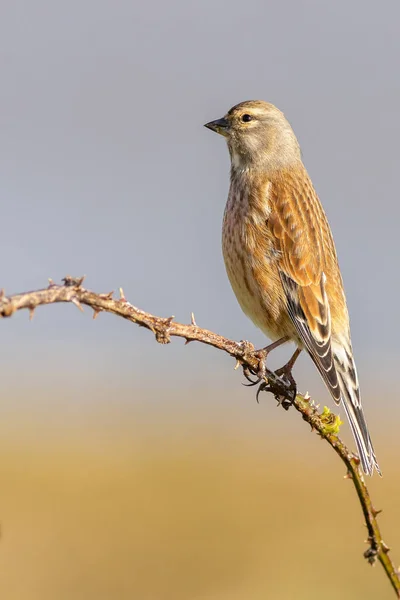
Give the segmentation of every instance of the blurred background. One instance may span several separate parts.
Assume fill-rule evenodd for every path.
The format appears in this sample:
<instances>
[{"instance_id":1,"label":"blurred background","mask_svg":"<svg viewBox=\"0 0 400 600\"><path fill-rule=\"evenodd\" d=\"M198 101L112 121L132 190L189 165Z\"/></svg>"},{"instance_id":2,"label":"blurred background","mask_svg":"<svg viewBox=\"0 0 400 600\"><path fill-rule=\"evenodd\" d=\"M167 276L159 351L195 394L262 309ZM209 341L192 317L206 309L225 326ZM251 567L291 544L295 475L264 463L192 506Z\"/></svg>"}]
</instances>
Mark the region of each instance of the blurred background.
<instances>
[{"instance_id":1,"label":"blurred background","mask_svg":"<svg viewBox=\"0 0 400 600\"><path fill-rule=\"evenodd\" d=\"M385 509L379 520L395 561L400 562L399 392L397 383L399 322L394 317L400 290L398 271L398 177L400 120L399 37L399 2L291 0L171 2L3 0L0 9L0 169L2 208L0 235L3 258L0 285L9 294L47 286L47 279L87 274L86 286L100 293L123 287L128 301L150 312L188 323L193 310L198 324L235 339L248 339L261 347L267 342L239 310L225 274L220 245L221 220L228 189L229 159L224 142L201 126L242 100L258 98L273 102L286 113L301 143L304 160L330 219L345 281L365 408L384 476L369 481L374 504ZM253 391L241 386L242 377L230 358L208 347L175 340L168 346L159 346L149 332L104 313L95 322L89 309L83 315L70 304L39 308L30 324L26 311L1 322L0 484L1 558L0 585L6 600L93 599L187 600L391 598L393 594L380 567L369 568L362 556L366 531L353 489L335 455L292 410L285 414L267 394L257 406ZM333 405L309 359L303 355L294 371L300 387L323 405ZM293 349L287 347L274 353L270 366L281 366ZM354 447L346 424L342 436Z\"/></svg>"}]
</instances>

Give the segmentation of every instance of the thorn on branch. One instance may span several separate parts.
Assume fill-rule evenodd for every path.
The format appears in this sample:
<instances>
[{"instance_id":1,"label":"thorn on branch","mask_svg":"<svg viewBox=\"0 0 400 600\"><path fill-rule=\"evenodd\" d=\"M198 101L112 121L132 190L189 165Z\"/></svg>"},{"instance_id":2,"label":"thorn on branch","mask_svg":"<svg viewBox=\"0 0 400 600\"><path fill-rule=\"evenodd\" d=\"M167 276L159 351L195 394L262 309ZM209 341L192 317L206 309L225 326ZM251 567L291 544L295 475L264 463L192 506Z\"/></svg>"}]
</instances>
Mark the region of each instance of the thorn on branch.
<instances>
[{"instance_id":1,"label":"thorn on branch","mask_svg":"<svg viewBox=\"0 0 400 600\"><path fill-rule=\"evenodd\" d=\"M381 547L383 552L386 554L390 551L390 547L385 544L385 543L382 539L381 543Z\"/></svg>"},{"instance_id":2,"label":"thorn on branch","mask_svg":"<svg viewBox=\"0 0 400 600\"><path fill-rule=\"evenodd\" d=\"M93 320L95 320L97 318L101 311L101 309L93 309Z\"/></svg>"},{"instance_id":3,"label":"thorn on branch","mask_svg":"<svg viewBox=\"0 0 400 600\"><path fill-rule=\"evenodd\" d=\"M120 301L125 302L127 302L124 292L122 287L119 288L120 297Z\"/></svg>"},{"instance_id":4,"label":"thorn on branch","mask_svg":"<svg viewBox=\"0 0 400 600\"><path fill-rule=\"evenodd\" d=\"M197 322L196 324L194 313L192 311L191 316L191 323L193 326L197 326Z\"/></svg>"},{"instance_id":5,"label":"thorn on branch","mask_svg":"<svg viewBox=\"0 0 400 600\"><path fill-rule=\"evenodd\" d=\"M308 420L307 416L304 413L302 416L305 421L310 425L310 431L312 434L315 430L315 427L311 420Z\"/></svg>"},{"instance_id":6,"label":"thorn on branch","mask_svg":"<svg viewBox=\"0 0 400 600\"><path fill-rule=\"evenodd\" d=\"M108 293L99 294L99 297L106 300L111 300L113 296L114 292L115 291L112 291Z\"/></svg>"},{"instance_id":7,"label":"thorn on branch","mask_svg":"<svg viewBox=\"0 0 400 600\"><path fill-rule=\"evenodd\" d=\"M84 312L84 310L81 304L77 299L78 298L72 298L71 301L81 312Z\"/></svg>"},{"instance_id":8,"label":"thorn on branch","mask_svg":"<svg viewBox=\"0 0 400 600\"><path fill-rule=\"evenodd\" d=\"M382 510L384 509L376 509L373 507L372 506L371 510L373 517L375 517L384 511Z\"/></svg>"},{"instance_id":9,"label":"thorn on branch","mask_svg":"<svg viewBox=\"0 0 400 600\"><path fill-rule=\"evenodd\" d=\"M29 320L32 321L34 315L35 307L30 307L29 310Z\"/></svg>"},{"instance_id":10,"label":"thorn on branch","mask_svg":"<svg viewBox=\"0 0 400 600\"><path fill-rule=\"evenodd\" d=\"M48 278L49 286L48 284L48 289L49 289L55 286L56 285L53 280L52 278Z\"/></svg>"}]
</instances>

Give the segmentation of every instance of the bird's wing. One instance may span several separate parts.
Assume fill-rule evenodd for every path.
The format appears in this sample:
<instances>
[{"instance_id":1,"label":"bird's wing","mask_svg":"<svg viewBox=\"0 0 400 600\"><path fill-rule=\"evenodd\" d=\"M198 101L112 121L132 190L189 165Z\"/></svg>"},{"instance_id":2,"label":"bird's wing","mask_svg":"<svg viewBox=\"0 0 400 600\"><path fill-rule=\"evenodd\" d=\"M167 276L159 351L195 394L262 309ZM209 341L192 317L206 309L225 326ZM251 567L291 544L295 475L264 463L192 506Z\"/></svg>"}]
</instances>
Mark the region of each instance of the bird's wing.
<instances>
[{"instance_id":1,"label":"bird's wing","mask_svg":"<svg viewBox=\"0 0 400 600\"><path fill-rule=\"evenodd\" d=\"M371 475L374 468L380 473L379 467L362 409L355 363L352 354L347 312L342 283L332 236L325 214L305 170L287 177L284 182L277 182L273 188L272 209L268 222L278 254L279 272L286 298L288 312L296 328L298 334L316 365L336 403L342 402L356 441L364 472ZM335 335L331 337L331 307L335 324ZM327 290L332 303L330 308ZM337 332L338 322L341 326Z\"/></svg>"},{"instance_id":2,"label":"bird's wing","mask_svg":"<svg viewBox=\"0 0 400 600\"><path fill-rule=\"evenodd\" d=\"M285 182L277 182L273 187L273 206L268 223L279 255L279 271L286 298L288 312L301 339L325 381L335 401L339 403L341 395L331 347L331 314L326 289L326 268L325 247L327 242L335 253L333 244L326 218L317 196L304 169L299 176L285 177Z\"/></svg>"}]
</instances>

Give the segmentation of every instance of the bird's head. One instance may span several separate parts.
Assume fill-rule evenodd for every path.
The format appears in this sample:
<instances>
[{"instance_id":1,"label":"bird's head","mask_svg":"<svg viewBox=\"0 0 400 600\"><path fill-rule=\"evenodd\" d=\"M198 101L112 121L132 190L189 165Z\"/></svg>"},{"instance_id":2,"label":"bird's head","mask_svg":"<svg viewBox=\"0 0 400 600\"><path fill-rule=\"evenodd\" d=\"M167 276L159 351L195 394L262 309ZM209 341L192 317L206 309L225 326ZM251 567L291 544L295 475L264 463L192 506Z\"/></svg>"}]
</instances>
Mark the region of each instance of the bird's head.
<instances>
[{"instance_id":1,"label":"bird's head","mask_svg":"<svg viewBox=\"0 0 400 600\"><path fill-rule=\"evenodd\" d=\"M294 133L289 123L282 112L273 105L263 101L245 101L231 108L224 117L205 124L207 128L222 135L226 138L231 157L232 166L242 169L256 167L264 169L280 167L278 165L290 164L300 160L300 149Z\"/></svg>"}]
</instances>

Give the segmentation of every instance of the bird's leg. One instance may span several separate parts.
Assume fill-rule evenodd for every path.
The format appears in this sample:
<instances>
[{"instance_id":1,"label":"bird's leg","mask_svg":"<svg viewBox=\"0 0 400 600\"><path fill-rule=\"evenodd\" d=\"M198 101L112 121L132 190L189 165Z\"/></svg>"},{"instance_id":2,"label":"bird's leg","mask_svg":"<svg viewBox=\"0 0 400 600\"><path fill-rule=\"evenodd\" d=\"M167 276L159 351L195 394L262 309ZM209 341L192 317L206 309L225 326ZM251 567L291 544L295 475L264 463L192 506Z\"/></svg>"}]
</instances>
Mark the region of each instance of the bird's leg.
<instances>
[{"instance_id":1,"label":"bird's leg","mask_svg":"<svg viewBox=\"0 0 400 600\"><path fill-rule=\"evenodd\" d=\"M301 348L297 348L292 356L288 362L284 366L274 372L285 384L288 388L288 399L289 403L287 407L282 403L286 410L292 404L296 396L297 392L297 386L295 381L292 375L292 370L295 363L302 350Z\"/></svg>"},{"instance_id":2,"label":"bird's leg","mask_svg":"<svg viewBox=\"0 0 400 600\"><path fill-rule=\"evenodd\" d=\"M297 348L294 353L290 359L284 366L274 372L279 375L286 374L288 377L291 376L291 372L296 361L300 354L302 350L301 348Z\"/></svg>"},{"instance_id":3,"label":"bird's leg","mask_svg":"<svg viewBox=\"0 0 400 600\"><path fill-rule=\"evenodd\" d=\"M254 356L259 360L257 372L251 372L248 367L243 367L243 373L245 377L250 383L243 385L252 386L257 385L265 377L266 369L266 360L269 353L276 348L288 341L288 336L285 336L263 348L259 350L254 351ZM252 374L258 378L254 381L250 376Z\"/></svg>"}]
</instances>

